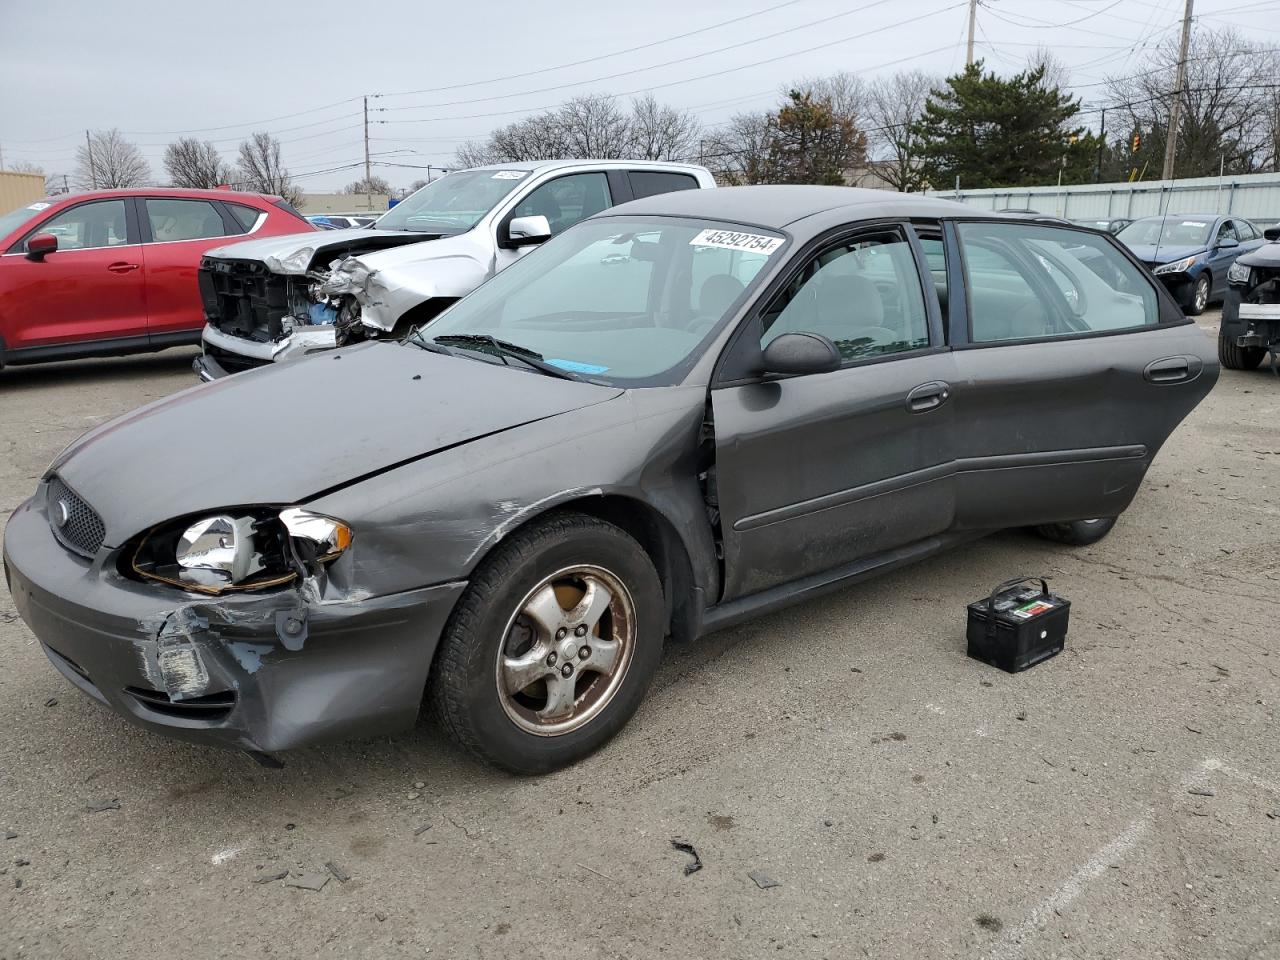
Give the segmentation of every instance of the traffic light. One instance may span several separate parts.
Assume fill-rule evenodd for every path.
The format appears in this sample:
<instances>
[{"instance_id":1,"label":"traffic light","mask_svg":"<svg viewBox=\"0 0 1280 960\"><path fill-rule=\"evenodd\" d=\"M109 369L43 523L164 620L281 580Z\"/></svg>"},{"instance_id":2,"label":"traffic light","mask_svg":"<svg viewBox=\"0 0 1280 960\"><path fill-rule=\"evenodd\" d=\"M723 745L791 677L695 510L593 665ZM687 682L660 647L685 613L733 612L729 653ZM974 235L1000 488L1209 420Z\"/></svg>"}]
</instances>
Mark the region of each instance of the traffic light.
<instances>
[{"instance_id":1,"label":"traffic light","mask_svg":"<svg viewBox=\"0 0 1280 960\"><path fill-rule=\"evenodd\" d=\"M1136 155L1140 150L1142 139L1140 132L1135 132L1132 137L1131 144L1131 153Z\"/></svg>"}]
</instances>

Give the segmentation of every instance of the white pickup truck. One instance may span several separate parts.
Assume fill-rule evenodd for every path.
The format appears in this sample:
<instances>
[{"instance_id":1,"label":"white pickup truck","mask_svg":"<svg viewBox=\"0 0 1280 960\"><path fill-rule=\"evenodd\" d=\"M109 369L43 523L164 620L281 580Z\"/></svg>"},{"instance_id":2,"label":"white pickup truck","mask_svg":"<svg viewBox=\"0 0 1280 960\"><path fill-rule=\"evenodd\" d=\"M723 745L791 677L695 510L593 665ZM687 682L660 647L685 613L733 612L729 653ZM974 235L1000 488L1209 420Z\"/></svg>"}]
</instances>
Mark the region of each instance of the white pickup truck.
<instances>
[{"instance_id":1,"label":"white pickup truck","mask_svg":"<svg viewBox=\"0 0 1280 960\"><path fill-rule=\"evenodd\" d=\"M200 263L199 286L207 322L202 336L203 354L194 361L195 372L205 380L363 339L404 336L412 326L423 324L537 245L600 210L631 200L677 190L714 188L714 177L702 166L659 161L573 160L513 163L458 171L427 185L388 211L370 227L289 235L240 242L209 251Z\"/></svg>"}]
</instances>

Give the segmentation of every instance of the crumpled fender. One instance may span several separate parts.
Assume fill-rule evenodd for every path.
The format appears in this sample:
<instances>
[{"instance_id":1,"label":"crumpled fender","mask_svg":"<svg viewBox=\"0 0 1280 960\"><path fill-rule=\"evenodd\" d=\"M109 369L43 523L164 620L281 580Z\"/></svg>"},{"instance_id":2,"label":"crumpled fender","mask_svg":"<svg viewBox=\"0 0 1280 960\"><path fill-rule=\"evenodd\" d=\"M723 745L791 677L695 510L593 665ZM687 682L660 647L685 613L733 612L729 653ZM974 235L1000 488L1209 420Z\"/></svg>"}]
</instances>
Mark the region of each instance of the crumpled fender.
<instances>
[{"instance_id":1,"label":"crumpled fender","mask_svg":"<svg viewBox=\"0 0 1280 960\"><path fill-rule=\"evenodd\" d=\"M457 299L472 291L490 275L488 267L465 253L380 267L369 264L359 257L351 257L332 263L330 275L321 283L321 291L330 297L350 295L360 304L362 324L374 329L390 331L408 310L430 299L437 298Z\"/></svg>"}]
</instances>

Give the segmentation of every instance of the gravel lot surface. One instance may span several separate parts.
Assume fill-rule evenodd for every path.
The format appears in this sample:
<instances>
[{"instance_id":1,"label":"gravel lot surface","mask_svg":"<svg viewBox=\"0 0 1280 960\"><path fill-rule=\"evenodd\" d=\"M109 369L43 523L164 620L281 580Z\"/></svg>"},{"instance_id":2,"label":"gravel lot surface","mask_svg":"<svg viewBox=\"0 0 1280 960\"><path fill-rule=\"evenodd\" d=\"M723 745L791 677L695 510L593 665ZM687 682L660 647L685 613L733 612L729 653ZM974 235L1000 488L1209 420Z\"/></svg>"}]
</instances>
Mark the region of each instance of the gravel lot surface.
<instances>
[{"instance_id":1,"label":"gravel lot surface","mask_svg":"<svg viewBox=\"0 0 1280 960\"><path fill-rule=\"evenodd\" d=\"M668 652L653 692L627 730L605 750L570 771L518 781L475 766L427 724L391 739L348 743L286 755L283 770L263 769L244 756L175 743L135 728L81 695L53 671L0 586L0 958L248 957L653 957L1280 958L1280 537L1280 381L1264 370L1224 373L1216 389L1165 446L1133 507L1100 545L1073 550L1015 531ZM193 384L189 351L3 371L0 376L0 509L12 511L61 447L92 424ZM1016 573L1046 574L1073 605L1067 651L1023 675L1009 676L965 658L965 604ZM688 876L673 837L694 844L706 867ZM323 397L263 416L281 430Z\"/></svg>"}]
</instances>

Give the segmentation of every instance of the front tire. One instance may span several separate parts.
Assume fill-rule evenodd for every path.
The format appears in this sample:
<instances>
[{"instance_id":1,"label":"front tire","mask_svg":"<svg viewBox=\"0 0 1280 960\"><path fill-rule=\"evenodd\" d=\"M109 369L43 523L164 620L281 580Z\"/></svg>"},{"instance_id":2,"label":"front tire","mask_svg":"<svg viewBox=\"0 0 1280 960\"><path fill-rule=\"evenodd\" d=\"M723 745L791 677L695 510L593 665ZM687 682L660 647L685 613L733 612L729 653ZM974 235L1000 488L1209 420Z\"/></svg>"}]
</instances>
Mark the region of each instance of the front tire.
<instances>
[{"instance_id":1,"label":"front tire","mask_svg":"<svg viewBox=\"0 0 1280 960\"><path fill-rule=\"evenodd\" d=\"M1251 370L1257 368L1266 354L1266 350L1261 347L1242 347L1235 343L1232 338L1219 334L1218 341L1218 353L1221 364L1228 369L1239 370Z\"/></svg>"},{"instance_id":2,"label":"front tire","mask_svg":"<svg viewBox=\"0 0 1280 960\"><path fill-rule=\"evenodd\" d=\"M1198 316L1203 313L1208 304L1212 286L1212 277L1206 269L1197 280L1192 294L1191 301L1186 309L1188 316Z\"/></svg>"},{"instance_id":3,"label":"front tire","mask_svg":"<svg viewBox=\"0 0 1280 960\"><path fill-rule=\"evenodd\" d=\"M519 774L541 774L571 764L596 750L616 734L638 708L658 667L666 630L663 591L654 566L642 547L620 528L582 513L560 513L532 523L496 549L479 567L445 628L428 692L436 716L454 740L482 761Z\"/></svg>"},{"instance_id":4,"label":"front tire","mask_svg":"<svg viewBox=\"0 0 1280 960\"><path fill-rule=\"evenodd\" d=\"M1108 534L1114 526L1118 518L1099 518L1036 526L1035 530L1039 535L1056 542L1077 546L1087 545L1098 542Z\"/></svg>"}]
</instances>

